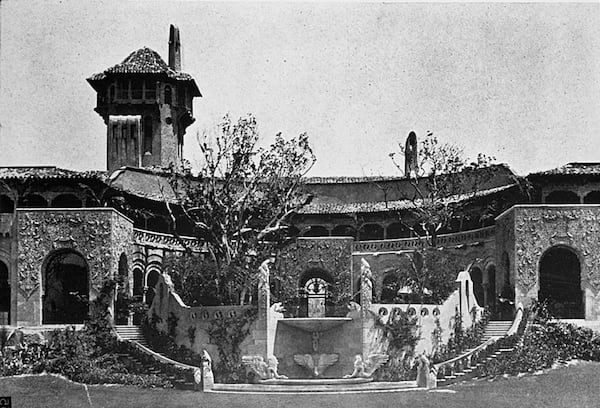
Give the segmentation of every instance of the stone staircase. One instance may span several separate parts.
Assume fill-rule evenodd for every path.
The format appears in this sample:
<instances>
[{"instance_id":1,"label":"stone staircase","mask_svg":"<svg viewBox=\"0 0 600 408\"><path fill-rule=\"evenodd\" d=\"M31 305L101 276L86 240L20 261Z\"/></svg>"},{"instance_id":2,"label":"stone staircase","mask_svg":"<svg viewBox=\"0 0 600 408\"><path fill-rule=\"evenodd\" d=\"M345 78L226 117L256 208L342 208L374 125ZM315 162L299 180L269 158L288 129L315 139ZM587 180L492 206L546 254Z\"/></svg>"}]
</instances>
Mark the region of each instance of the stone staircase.
<instances>
[{"instance_id":1,"label":"stone staircase","mask_svg":"<svg viewBox=\"0 0 600 408\"><path fill-rule=\"evenodd\" d=\"M484 330L482 341L486 341L493 337L496 338L505 336L513 323L512 321L489 321Z\"/></svg>"},{"instance_id":2,"label":"stone staircase","mask_svg":"<svg viewBox=\"0 0 600 408\"><path fill-rule=\"evenodd\" d=\"M486 325L482 339L482 343L476 347L464 351L461 355L446 362L436 365L438 369L437 376L437 386L443 386L468 379L477 378L480 373L480 368L490 361L496 359L502 354L512 352L514 348L510 348L494 347L497 340L507 335L514 323L513 321L491 321Z\"/></svg>"},{"instance_id":3,"label":"stone staircase","mask_svg":"<svg viewBox=\"0 0 600 408\"><path fill-rule=\"evenodd\" d=\"M181 389L194 390L196 386L193 379L193 375L189 375L192 371L185 376L181 369L181 365L173 361L166 356L153 350L151 350L139 326L129 325L119 325L114 328L120 339L132 343L140 353L123 353L118 355L126 364L137 372L148 374L160 375L168 379L176 388ZM165 365L171 365L173 369L165 370ZM178 366L179 370L174 368Z\"/></svg>"},{"instance_id":4,"label":"stone staircase","mask_svg":"<svg viewBox=\"0 0 600 408\"><path fill-rule=\"evenodd\" d=\"M148 347L148 344L143 334L140 326L130 325L116 325L115 329L119 336L124 340L137 342L143 346Z\"/></svg>"}]
</instances>

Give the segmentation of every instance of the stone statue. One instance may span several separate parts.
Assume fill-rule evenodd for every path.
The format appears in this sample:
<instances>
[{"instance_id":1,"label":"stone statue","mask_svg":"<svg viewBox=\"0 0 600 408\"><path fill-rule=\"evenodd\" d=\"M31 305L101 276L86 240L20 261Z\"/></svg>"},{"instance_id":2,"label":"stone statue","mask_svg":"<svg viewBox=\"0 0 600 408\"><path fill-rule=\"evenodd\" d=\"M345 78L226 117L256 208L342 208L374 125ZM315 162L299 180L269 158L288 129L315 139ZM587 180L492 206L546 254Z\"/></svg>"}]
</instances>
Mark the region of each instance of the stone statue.
<instances>
[{"instance_id":1,"label":"stone statue","mask_svg":"<svg viewBox=\"0 0 600 408\"><path fill-rule=\"evenodd\" d=\"M247 368L247 376L250 382L258 382L259 380L274 379L287 379L288 377L284 375L280 375L278 372L278 361L276 357L272 355L267 358L267 363L265 363L264 358L259 355L253 355L249 356L242 356L242 362Z\"/></svg>"},{"instance_id":2,"label":"stone statue","mask_svg":"<svg viewBox=\"0 0 600 408\"><path fill-rule=\"evenodd\" d=\"M212 370L212 360L210 356L206 350L203 350L202 361L202 369L201 378L203 390L211 390L214 386L214 376ZM196 382L198 374L197 369L194 373L194 378Z\"/></svg>"},{"instance_id":3,"label":"stone statue","mask_svg":"<svg viewBox=\"0 0 600 408\"><path fill-rule=\"evenodd\" d=\"M389 357L387 354L370 354L366 362L364 362L361 355L356 355L354 363L354 369L353 373L349 375L345 375L344 378L370 378L378 368L388 361Z\"/></svg>"},{"instance_id":4,"label":"stone statue","mask_svg":"<svg viewBox=\"0 0 600 408\"><path fill-rule=\"evenodd\" d=\"M278 362L277 358L273 355L272 355L268 357L267 362L267 377L270 379L285 379L289 378L287 376L278 374Z\"/></svg>"},{"instance_id":5,"label":"stone statue","mask_svg":"<svg viewBox=\"0 0 600 408\"><path fill-rule=\"evenodd\" d=\"M269 275L270 273L269 264L273 262L273 258L270 258L261 263L259 267L258 282L258 286L259 290L267 291L270 290L269 285Z\"/></svg>"},{"instance_id":6,"label":"stone statue","mask_svg":"<svg viewBox=\"0 0 600 408\"><path fill-rule=\"evenodd\" d=\"M337 362L339 358L338 354L298 354L294 356L294 361L299 365L303 367L308 370L314 378L320 377L327 368L331 366Z\"/></svg>"},{"instance_id":7,"label":"stone statue","mask_svg":"<svg viewBox=\"0 0 600 408\"><path fill-rule=\"evenodd\" d=\"M429 360L424 354L420 354L417 358L417 386L425 388L436 388L436 377L435 372L432 371Z\"/></svg>"},{"instance_id":8,"label":"stone statue","mask_svg":"<svg viewBox=\"0 0 600 408\"><path fill-rule=\"evenodd\" d=\"M361 291L360 298L362 309L363 311L367 312L370 308L372 301L373 288L372 285L372 274L370 266L367 261L363 258L361 258Z\"/></svg>"}]
</instances>

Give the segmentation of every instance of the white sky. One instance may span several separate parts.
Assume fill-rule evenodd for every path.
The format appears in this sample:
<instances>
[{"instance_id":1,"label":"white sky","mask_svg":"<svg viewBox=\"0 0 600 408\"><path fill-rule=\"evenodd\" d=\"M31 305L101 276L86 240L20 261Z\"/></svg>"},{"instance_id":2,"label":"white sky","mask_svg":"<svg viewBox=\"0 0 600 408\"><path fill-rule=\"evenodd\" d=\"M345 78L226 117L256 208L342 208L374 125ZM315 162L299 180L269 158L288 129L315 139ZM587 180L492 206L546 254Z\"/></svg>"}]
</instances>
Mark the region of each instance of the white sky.
<instances>
[{"instance_id":1,"label":"white sky","mask_svg":"<svg viewBox=\"0 0 600 408\"><path fill-rule=\"evenodd\" d=\"M4 0L0 5L0 165L53 165L75 169L106 169L106 131L101 118L94 111L95 93L84 79L117 63L143 45L156 50L167 60L169 22L180 27L183 51L183 70L193 75L204 97L196 100L193 112L198 121L188 129L184 154L188 159L196 158L195 133L217 122L228 111L235 117L251 112L257 116L265 144L279 131L290 137L307 131L319 160L311 175L392 175L397 173L388 156L412 129L421 137L429 130L444 140L461 144L471 158L481 151L509 164L519 174L556 167L571 161L600 161L600 5L596 3L539 4L317 3L223 3L155 1L92 2Z\"/></svg>"}]
</instances>

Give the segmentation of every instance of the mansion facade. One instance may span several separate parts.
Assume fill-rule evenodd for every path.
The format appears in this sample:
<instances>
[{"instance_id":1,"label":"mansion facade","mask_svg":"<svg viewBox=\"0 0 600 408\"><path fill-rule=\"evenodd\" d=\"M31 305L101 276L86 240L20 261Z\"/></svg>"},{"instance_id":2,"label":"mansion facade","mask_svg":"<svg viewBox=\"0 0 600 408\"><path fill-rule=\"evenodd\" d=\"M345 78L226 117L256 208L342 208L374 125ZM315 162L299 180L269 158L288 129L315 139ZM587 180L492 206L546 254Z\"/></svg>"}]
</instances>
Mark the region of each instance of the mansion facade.
<instances>
[{"instance_id":1,"label":"mansion facade","mask_svg":"<svg viewBox=\"0 0 600 408\"><path fill-rule=\"evenodd\" d=\"M172 26L168 64L154 51L145 47L130 54L124 61L87 79L97 94L96 110L107 127L107 171L74 171L52 167L0 167L0 325L31 326L80 323L87 317L88 301L97 297L106 278L124 277L131 295L151 304L166 257L185 251L182 242L198 254L204 251L202 243L193 238L195 229L182 218L177 224L177 238L165 202L177 203L166 174L159 169L181 161L184 130L193 122L192 99L203 96L191 75L181 72L179 32ZM499 314L502 305L528 304L535 300L548 300L558 318L600 320L600 163L571 163L559 168L520 177L503 164L477 170L486 174L475 195L448 197L461 205L461 211L440 235L436 245L459 257L471 276L472 290L480 306L487 306ZM396 293L386 293L392 271L403 267L404 255L419 248L419 242L401 220L411 217L411 202L405 199L411 181L401 177L327 177L305 179L305 187L315 199L292 218L292 232L307 250L306 262L327 266L327 256L340 256L325 247L339 236L344 243L342 268L347 268L352 277L348 291L358 292L361 257L368 262L373 273L373 296L383 302L393 303Z\"/></svg>"}]
</instances>

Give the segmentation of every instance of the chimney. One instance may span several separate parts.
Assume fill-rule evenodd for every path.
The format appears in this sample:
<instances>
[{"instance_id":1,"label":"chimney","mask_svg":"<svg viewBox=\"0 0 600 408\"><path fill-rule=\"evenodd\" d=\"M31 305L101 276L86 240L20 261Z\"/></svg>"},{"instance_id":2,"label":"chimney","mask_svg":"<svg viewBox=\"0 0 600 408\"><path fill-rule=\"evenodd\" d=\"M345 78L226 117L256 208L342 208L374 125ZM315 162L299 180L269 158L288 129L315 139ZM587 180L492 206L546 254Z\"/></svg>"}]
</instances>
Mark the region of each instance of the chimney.
<instances>
[{"instance_id":1,"label":"chimney","mask_svg":"<svg viewBox=\"0 0 600 408\"><path fill-rule=\"evenodd\" d=\"M177 27L171 24L170 26L169 45L169 52L168 63L169 67L175 71L181 71L181 48L179 30Z\"/></svg>"},{"instance_id":2,"label":"chimney","mask_svg":"<svg viewBox=\"0 0 600 408\"><path fill-rule=\"evenodd\" d=\"M417 139L415 131L411 131L408 136L406 140L405 149L405 177L407 178L416 177L418 172L418 162Z\"/></svg>"}]
</instances>

